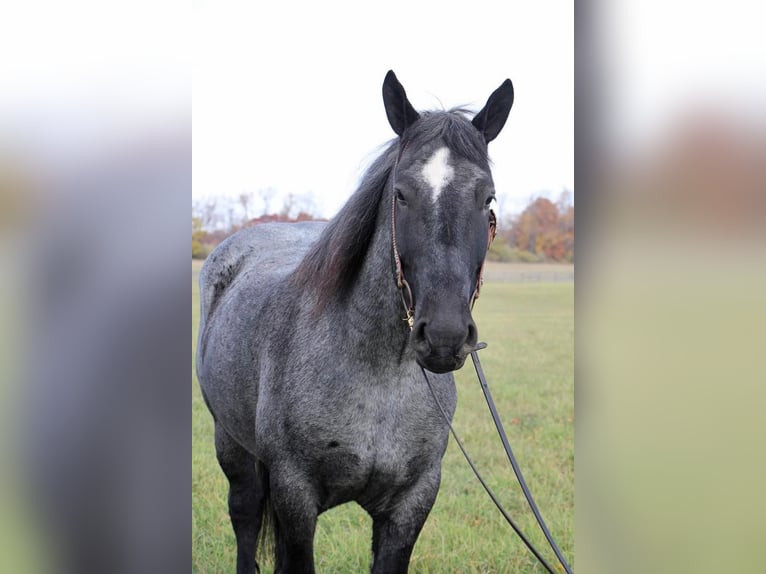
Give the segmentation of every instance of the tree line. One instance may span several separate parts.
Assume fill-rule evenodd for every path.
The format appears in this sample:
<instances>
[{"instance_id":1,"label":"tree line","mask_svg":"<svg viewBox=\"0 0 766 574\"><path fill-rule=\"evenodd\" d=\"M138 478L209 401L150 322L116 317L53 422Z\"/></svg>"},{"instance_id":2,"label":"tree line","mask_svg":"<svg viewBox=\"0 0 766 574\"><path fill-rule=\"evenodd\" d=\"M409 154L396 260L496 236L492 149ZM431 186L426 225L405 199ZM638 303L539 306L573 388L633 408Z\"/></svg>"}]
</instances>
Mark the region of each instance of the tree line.
<instances>
[{"instance_id":1,"label":"tree line","mask_svg":"<svg viewBox=\"0 0 766 574\"><path fill-rule=\"evenodd\" d=\"M282 198L281 207L275 212L272 207L279 193L273 188L265 188L256 193L244 192L235 197L211 197L192 202L192 258L203 259L223 240L244 227L271 222L291 222L324 219L317 215L317 206L312 193L298 194L291 193ZM259 200L261 204L261 215L253 217Z\"/></svg>"},{"instance_id":2,"label":"tree line","mask_svg":"<svg viewBox=\"0 0 766 574\"><path fill-rule=\"evenodd\" d=\"M490 260L512 262L574 262L574 208L571 191L564 190L555 202L543 196L532 196L521 213L510 215L501 215L496 238L488 256ZM277 192L271 188L258 192L257 198L252 192L240 194L237 198L210 198L192 203L192 258L205 258L216 245L233 233L244 227L269 222L288 222L312 220L322 220L317 214L316 204L311 194L298 195L290 194L283 199L281 208L277 211L272 210L272 204ZM253 217L257 199L261 199L261 216Z\"/></svg>"}]
</instances>

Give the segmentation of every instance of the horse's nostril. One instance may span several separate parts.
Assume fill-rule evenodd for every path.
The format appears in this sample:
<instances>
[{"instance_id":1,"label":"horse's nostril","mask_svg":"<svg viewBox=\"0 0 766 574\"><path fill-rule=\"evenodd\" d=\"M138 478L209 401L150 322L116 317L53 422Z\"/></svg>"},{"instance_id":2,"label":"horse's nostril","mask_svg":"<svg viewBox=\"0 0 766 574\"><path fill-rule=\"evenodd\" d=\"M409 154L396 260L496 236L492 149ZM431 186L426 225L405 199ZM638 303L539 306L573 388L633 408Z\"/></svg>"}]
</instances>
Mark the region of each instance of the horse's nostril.
<instances>
[{"instance_id":1,"label":"horse's nostril","mask_svg":"<svg viewBox=\"0 0 766 574\"><path fill-rule=\"evenodd\" d=\"M474 346L478 338L478 333L475 323L469 319L465 325L456 324L444 326L438 323L430 323L423 318L415 323L410 340L416 350L422 353L449 355L462 355L465 345Z\"/></svg>"},{"instance_id":2,"label":"horse's nostril","mask_svg":"<svg viewBox=\"0 0 766 574\"><path fill-rule=\"evenodd\" d=\"M415 341L424 342L426 341L426 321L419 321L415 326L413 330L413 336Z\"/></svg>"},{"instance_id":3,"label":"horse's nostril","mask_svg":"<svg viewBox=\"0 0 766 574\"><path fill-rule=\"evenodd\" d=\"M473 345L478 339L478 334L476 326L473 322L469 322L468 327L468 333L466 341L469 345Z\"/></svg>"}]
</instances>

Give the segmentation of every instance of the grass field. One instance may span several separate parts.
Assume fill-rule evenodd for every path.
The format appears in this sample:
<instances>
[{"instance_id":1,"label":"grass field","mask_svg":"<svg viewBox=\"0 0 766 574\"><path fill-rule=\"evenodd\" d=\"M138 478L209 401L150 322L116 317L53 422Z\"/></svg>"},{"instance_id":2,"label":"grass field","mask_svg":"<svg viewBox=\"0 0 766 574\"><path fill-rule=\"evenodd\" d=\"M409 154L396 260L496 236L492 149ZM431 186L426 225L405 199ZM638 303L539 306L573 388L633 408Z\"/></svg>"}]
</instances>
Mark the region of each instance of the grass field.
<instances>
[{"instance_id":1,"label":"grass field","mask_svg":"<svg viewBox=\"0 0 766 574\"><path fill-rule=\"evenodd\" d=\"M481 355L483 366L512 446L549 529L574 569L574 287L571 281L553 283L499 282L511 275L495 264L495 282L490 275L474 312L481 339L490 345ZM531 573L546 572L502 518L473 475L452 439L443 462L442 484L437 501L415 547L410 568L413 573ZM202 573L234 572L236 545L226 509L227 483L215 460L212 420L202 400L194 373L192 377L192 511L192 571ZM459 397L454 426L483 475L518 524L553 565L556 559L539 530L520 490L495 431L470 360L456 375ZM357 504L347 504L320 515L315 542L315 559L318 573L360 573L368 571L371 557L371 520ZM195 350L199 312L197 278L200 262L192 262L193 306L192 358ZM271 572L271 562L261 560L262 572Z\"/></svg>"}]
</instances>

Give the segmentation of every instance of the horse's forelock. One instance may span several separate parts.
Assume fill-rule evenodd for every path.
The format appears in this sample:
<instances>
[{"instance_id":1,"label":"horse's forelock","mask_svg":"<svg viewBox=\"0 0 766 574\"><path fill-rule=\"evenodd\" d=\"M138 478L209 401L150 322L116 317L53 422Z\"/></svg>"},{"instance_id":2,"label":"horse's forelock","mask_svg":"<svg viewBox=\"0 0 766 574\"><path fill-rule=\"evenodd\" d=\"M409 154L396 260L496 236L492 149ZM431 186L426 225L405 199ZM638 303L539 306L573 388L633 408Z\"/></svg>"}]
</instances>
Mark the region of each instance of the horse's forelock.
<instances>
[{"instance_id":1,"label":"horse's forelock","mask_svg":"<svg viewBox=\"0 0 766 574\"><path fill-rule=\"evenodd\" d=\"M471 112L464 108L455 108L445 111L423 112L419 121L412 125L407 134L410 148L416 150L435 140L441 140L453 153L478 165L483 166L488 165L488 153L486 143L477 129L471 124L470 117Z\"/></svg>"}]
</instances>

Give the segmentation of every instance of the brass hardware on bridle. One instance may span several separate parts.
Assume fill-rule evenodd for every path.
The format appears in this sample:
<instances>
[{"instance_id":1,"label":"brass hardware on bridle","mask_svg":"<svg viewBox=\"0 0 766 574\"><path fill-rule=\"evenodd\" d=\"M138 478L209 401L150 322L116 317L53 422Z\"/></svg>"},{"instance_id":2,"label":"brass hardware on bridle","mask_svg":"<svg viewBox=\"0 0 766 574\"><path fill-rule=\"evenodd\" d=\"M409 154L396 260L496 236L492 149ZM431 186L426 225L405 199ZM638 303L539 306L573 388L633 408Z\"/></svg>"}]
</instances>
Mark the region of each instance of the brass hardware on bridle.
<instances>
[{"instance_id":1,"label":"brass hardware on bridle","mask_svg":"<svg viewBox=\"0 0 766 574\"><path fill-rule=\"evenodd\" d=\"M414 325L414 316L415 308L413 294L410 286L405 278L399 253L396 235L396 193L395 189L396 173L400 159L410 142L406 140L400 149L392 171L392 199L391 210L392 232L392 245L396 271L396 281L405 311L405 316L404 320L412 331ZM496 235L497 219L494 211L489 209L489 223L487 247L488 252ZM470 306L472 310L475 301L479 296L483 282L484 266L486 259L486 255L479 270L476 286L471 298Z\"/></svg>"}]
</instances>

